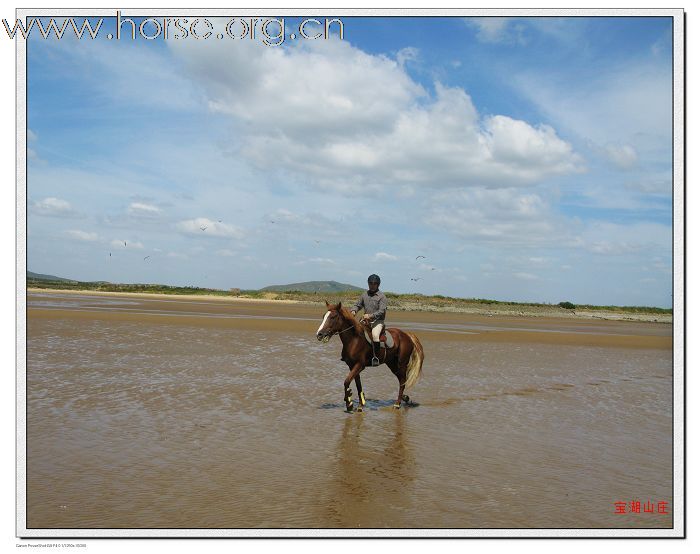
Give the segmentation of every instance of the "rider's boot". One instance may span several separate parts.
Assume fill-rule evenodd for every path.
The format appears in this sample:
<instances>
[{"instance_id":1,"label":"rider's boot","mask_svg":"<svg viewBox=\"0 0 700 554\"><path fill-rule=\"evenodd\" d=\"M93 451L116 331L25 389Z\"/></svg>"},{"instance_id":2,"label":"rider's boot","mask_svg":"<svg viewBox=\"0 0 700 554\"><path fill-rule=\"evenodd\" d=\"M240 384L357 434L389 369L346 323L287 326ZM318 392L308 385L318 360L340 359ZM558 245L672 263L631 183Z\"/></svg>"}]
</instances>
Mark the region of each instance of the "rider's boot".
<instances>
[{"instance_id":1,"label":"rider's boot","mask_svg":"<svg viewBox=\"0 0 700 554\"><path fill-rule=\"evenodd\" d=\"M380 343L378 342L373 342L372 344L373 352L373 356L371 362L372 366L378 366L379 364L379 360L378 355L380 351Z\"/></svg>"}]
</instances>

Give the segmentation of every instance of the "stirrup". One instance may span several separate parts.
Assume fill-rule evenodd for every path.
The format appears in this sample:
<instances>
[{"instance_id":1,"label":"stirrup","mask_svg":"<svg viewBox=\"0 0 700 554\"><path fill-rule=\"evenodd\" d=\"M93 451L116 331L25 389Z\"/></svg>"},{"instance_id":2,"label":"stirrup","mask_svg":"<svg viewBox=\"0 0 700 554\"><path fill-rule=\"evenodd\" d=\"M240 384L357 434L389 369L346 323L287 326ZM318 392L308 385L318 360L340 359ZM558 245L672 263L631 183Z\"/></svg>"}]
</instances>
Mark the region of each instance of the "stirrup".
<instances>
[{"instance_id":1,"label":"stirrup","mask_svg":"<svg viewBox=\"0 0 700 554\"><path fill-rule=\"evenodd\" d=\"M371 361L371 365L374 367L379 366L380 364L379 358L377 356L373 356Z\"/></svg>"}]
</instances>

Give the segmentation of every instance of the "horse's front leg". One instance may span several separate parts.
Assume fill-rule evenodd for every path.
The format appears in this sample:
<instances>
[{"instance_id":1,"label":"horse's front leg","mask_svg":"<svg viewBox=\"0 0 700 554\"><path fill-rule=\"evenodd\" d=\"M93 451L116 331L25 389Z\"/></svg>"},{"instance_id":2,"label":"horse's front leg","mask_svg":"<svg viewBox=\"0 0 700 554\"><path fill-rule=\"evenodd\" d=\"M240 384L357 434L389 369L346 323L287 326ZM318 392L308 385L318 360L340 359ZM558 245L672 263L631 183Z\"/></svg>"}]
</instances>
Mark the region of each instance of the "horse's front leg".
<instances>
[{"instance_id":1,"label":"horse's front leg","mask_svg":"<svg viewBox=\"0 0 700 554\"><path fill-rule=\"evenodd\" d=\"M360 372L364 367L361 362L357 362L352 368L344 382L344 399L346 406L346 410L351 413L353 410L352 391L350 386L354 378L358 376Z\"/></svg>"},{"instance_id":2,"label":"horse's front leg","mask_svg":"<svg viewBox=\"0 0 700 554\"><path fill-rule=\"evenodd\" d=\"M359 372L355 377L355 382L358 393L359 401L357 411L362 412L366 403L365 396L362 387L361 380Z\"/></svg>"}]
</instances>

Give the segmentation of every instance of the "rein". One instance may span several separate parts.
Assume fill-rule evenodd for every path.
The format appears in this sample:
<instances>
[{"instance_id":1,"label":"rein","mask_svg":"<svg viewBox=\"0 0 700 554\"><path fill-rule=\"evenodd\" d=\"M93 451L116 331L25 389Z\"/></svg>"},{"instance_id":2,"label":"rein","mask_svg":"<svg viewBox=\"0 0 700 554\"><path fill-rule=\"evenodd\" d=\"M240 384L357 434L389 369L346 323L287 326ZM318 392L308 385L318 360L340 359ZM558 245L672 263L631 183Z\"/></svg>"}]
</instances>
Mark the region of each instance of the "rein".
<instances>
[{"instance_id":1,"label":"rein","mask_svg":"<svg viewBox=\"0 0 700 554\"><path fill-rule=\"evenodd\" d=\"M354 324L349 327L343 330L338 332L339 335L353 328L354 328Z\"/></svg>"}]
</instances>

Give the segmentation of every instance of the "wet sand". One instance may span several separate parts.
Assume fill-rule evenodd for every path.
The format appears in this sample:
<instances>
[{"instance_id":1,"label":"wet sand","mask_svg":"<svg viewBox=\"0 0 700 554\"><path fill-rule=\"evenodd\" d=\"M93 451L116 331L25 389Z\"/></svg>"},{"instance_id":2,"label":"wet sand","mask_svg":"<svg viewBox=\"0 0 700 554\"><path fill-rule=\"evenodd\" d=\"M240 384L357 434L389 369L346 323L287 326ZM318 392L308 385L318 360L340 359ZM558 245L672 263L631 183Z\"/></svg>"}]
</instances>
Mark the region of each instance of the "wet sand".
<instances>
[{"instance_id":1,"label":"wet sand","mask_svg":"<svg viewBox=\"0 0 700 554\"><path fill-rule=\"evenodd\" d=\"M29 292L27 318L27 523L30 528L666 528L672 527L672 341L670 324L541 318L484 317L470 314L390 312L389 325L416 332L426 351L423 380L409 393L418 406L390 409L398 384L386 366L365 369L362 378L370 409L361 415L344 413L342 383L348 368L340 362L340 342L336 337L325 346L314 339L326 306L246 301ZM668 502L668 513L616 513L615 502Z\"/></svg>"}]
</instances>

